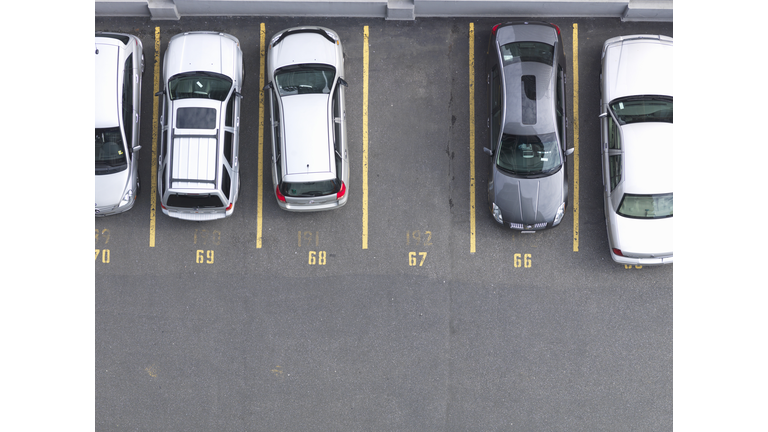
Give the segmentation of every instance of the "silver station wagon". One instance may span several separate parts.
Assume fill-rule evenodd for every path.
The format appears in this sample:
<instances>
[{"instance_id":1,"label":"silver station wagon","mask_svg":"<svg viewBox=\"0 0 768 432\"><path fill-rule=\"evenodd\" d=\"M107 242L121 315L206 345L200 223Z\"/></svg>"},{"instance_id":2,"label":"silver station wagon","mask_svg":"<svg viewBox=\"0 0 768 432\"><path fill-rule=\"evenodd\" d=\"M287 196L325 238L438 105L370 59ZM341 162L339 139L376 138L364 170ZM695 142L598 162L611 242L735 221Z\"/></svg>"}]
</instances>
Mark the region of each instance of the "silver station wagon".
<instances>
[{"instance_id":1,"label":"silver station wagon","mask_svg":"<svg viewBox=\"0 0 768 432\"><path fill-rule=\"evenodd\" d=\"M316 211L337 209L348 201L349 175L345 107L344 55L340 39L334 31L321 27L295 27L274 34L269 44L267 58L267 84L265 88L269 94L269 106L267 111L270 117L272 144L272 177L276 200L281 209L291 211Z\"/></svg>"},{"instance_id":2,"label":"silver station wagon","mask_svg":"<svg viewBox=\"0 0 768 432\"><path fill-rule=\"evenodd\" d=\"M163 213L175 218L198 221L219 219L232 215L238 196L240 183L239 174L239 131L241 88L243 80L243 60L239 40L231 35L215 32L188 32L172 36L164 57L163 72L164 89L155 96L162 96L161 141L158 163L158 188Z\"/></svg>"},{"instance_id":3,"label":"silver station wagon","mask_svg":"<svg viewBox=\"0 0 768 432\"><path fill-rule=\"evenodd\" d=\"M627 265L652 265L671 264L673 260L673 78L672 70L673 42L671 37L656 35L630 35L611 38L604 43L602 53L601 96L601 150L605 216L611 257L615 262Z\"/></svg>"},{"instance_id":4,"label":"silver station wagon","mask_svg":"<svg viewBox=\"0 0 768 432\"><path fill-rule=\"evenodd\" d=\"M488 181L488 200L489 210L496 221L514 230L530 233L555 227L562 221L568 201L568 176L566 158L574 149L567 149L567 126L565 89L566 77L566 62L560 30L556 25L539 22L512 22L494 26L491 32L490 48L487 60L490 110L490 148L483 149L490 157L490 177Z\"/></svg>"},{"instance_id":5,"label":"silver station wagon","mask_svg":"<svg viewBox=\"0 0 768 432\"><path fill-rule=\"evenodd\" d=\"M140 187L138 166L140 145L139 140L140 129L141 79L144 68L143 45L136 36L116 33L96 32L95 37L95 216L99 217L125 212L133 207Z\"/></svg>"}]
</instances>

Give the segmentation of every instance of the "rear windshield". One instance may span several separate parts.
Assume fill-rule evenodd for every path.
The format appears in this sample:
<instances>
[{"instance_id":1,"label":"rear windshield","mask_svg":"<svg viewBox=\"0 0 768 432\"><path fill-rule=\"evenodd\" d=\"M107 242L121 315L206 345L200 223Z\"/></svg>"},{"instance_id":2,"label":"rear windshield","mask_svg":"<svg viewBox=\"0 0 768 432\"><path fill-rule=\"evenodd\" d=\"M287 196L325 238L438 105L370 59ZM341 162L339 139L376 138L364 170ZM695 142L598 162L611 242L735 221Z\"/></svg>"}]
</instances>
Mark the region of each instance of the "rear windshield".
<instances>
[{"instance_id":1,"label":"rear windshield","mask_svg":"<svg viewBox=\"0 0 768 432\"><path fill-rule=\"evenodd\" d=\"M335 194L340 191L341 183L338 179L330 179L332 180L313 182L284 182L280 185L280 189L283 195L290 197L314 197Z\"/></svg>"},{"instance_id":2,"label":"rear windshield","mask_svg":"<svg viewBox=\"0 0 768 432\"><path fill-rule=\"evenodd\" d=\"M95 129L95 175L109 174L119 172L127 168L128 163L121 132L117 126L113 128Z\"/></svg>"},{"instance_id":3,"label":"rear windshield","mask_svg":"<svg viewBox=\"0 0 768 432\"><path fill-rule=\"evenodd\" d=\"M172 207L195 208L211 208L222 207L224 206L221 200L218 196L213 194L199 195L187 195L171 194L168 198L167 205Z\"/></svg>"},{"instance_id":4,"label":"rear windshield","mask_svg":"<svg viewBox=\"0 0 768 432\"><path fill-rule=\"evenodd\" d=\"M537 62L546 64L551 66L554 61L554 46L545 43L537 42L514 42L501 46L501 53L504 66L518 62Z\"/></svg>"},{"instance_id":5,"label":"rear windshield","mask_svg":"<svg viewBox=\"0 0 768 432\"><path fill-rule=\"evenodd\" d=\"M623 216L633 218L653 219L671 217L673 216L673 193L666 194L644 195L625 194L618 208L617 213Z\"/></svg>"}]
</instances>

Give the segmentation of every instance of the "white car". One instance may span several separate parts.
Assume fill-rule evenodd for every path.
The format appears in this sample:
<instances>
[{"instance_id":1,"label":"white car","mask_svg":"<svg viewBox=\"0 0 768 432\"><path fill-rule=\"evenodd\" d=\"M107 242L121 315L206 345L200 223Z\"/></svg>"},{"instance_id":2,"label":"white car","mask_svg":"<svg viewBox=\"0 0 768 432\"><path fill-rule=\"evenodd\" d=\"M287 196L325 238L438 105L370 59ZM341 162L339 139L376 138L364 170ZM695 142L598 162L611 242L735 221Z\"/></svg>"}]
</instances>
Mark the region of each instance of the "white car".
<instances>
[{"instance_id":1,"label":"white car","mask_svg":"<svg viewBox=\"0 0 768 432\"><path fill-rule=\"evenodd\" d=\"M140 145L139 141L140 127L141 79L144 68L143 45L136 36L118 33L96 32L95 37L95 216L100 217L125 212L133 207L140 187L138 166Z\"/></svg>"},{"instance_id":2,"label":"white car","mask_svg":"<svg viewBox=\"0 0 768 432\"><path fill-rule=\"evenodd\" d=\"M272 143L272 177L276 200L281 209L291 211L316 211L338 209L348 201L349 174L345 106L344 56L341 41L334 31L321 27L296 27L276 33L270 41L267 57L267 84L264 89L269 92L269 109Z\"/></svg>"},{"instance_id":3,"label":"white car","mask_svg":"<svg viewBox=\"0 0 768 432\"><path fill-rule=\"evenodd\" d=\"M630 35L611 38L604 43L602 53L601 94L601 149L605 216L611 257L615 262L627 265L654 265L671 264L673 260L673 90L672 58L673 41L671 37L660 35Z\"/></svg>"},{"instance_id":4,"label":"white car","mask_svg":"<svg viewBox=\"0 0 768 432\"><path fill-rule=\"evenodd\" d=\"M163 70L164 90L155 95L163 98L163 108L160 120L161 142L158 163L158 188L163 213L174 218L197 221L221 219L232 215L239 192L239 130L241 90L243 79L243 58L238 38L219 32L201 31L178 34L171 38L164 57Z\"/></svg>"}]
</instances>

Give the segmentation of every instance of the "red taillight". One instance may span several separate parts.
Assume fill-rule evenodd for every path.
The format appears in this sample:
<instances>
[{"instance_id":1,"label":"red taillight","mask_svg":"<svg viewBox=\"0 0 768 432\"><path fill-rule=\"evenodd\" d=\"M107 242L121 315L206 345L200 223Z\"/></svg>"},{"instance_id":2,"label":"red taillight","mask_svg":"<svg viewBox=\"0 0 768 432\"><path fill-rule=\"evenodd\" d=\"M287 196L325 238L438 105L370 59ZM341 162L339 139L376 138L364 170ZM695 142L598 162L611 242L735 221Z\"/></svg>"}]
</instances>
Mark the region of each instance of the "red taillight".
<instances>
[{"instance_id":1,"label":"red taillight","mask_svg":"<svg viewBox=\"0 0 768 432\"><path fill-rule=\"evenodd\" d=\"M225 210L225 211L229 211L233 208L234 204L235 203L230 203Z\"/></svg>"},{"instance_id":2,"label":"red taillight","mask_svg":"<svg viewBox=\"0 0 768 432\"><path fill-rule=\"evenodd\" d=\"M623 255L620 249L614 248L612 249L614 254L619 256L623 256Z\"/></svg>"},{"instance_id":3,"label":"red taillight","mask_svg":"<svg viewBox=\"0 0 768 432\"><path fill-rule=\"evenodd\" d=\"M341 199L345 194L346 190L346 188L344 183L343 181L341 187L337 195L337 200Z\"/></svg>"},{"instance_id":4,"label":"red taillight","mask_svg":"<svg viewBox=\"0 0 768 432\"><path fill-rule=\"evenodd\" d=\"M495 35L497 30L501 24L499 24L495 25L492 29L492 35Z\"/></svg>"},{"instance_id":5,"label":"red taillight","mask_svg":"<svg viewBox=\"0 0 768 432\"><path fill-rule=\"evenodd\" d=\"M161 202L161 205L162 209L166 209L167 211L167 209Z\"/></svg>"},{"instance_id":6,"label":"red taillight","mask_svg":"<svg viewBox=\"0 0 768 432\"><path fill-rule=\"evenodd\" d=\"M556 28L557 34L560 35L561 33L559 26L555 25L557 24L549 23L552 25Z\"/></svg>"},{"instance_id":7,"label":"red taillight","mask_svg":"<svg viewBox=\"0 0 768 432\"><path fill-rule=\"evenodd\" d=\"M278 200L282 202L286 202L285 196L281 193L278 186L276 189L276 195Z\"/></svg>"}]
</instances>

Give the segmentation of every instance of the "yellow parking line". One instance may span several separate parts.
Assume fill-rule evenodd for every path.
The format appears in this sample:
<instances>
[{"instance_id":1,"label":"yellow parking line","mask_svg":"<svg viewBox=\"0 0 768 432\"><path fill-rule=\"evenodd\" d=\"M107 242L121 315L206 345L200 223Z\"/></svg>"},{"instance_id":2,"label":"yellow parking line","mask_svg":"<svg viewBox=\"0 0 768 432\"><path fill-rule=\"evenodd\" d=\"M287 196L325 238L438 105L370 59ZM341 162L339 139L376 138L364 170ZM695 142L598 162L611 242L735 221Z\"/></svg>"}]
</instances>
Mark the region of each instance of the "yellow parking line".
<instances>
[{"instance_id":1,"label":"yellow parking line","mask_svg":"<svg viewBox=\"0 0 768 432\"><path fill-rule=\"evenodd\" d=\"M573 23L573 53L572 57L573 65L573 125L574 147L573 161L574 165L574 179L573 202L574 221L573 232L573 252L579 251L579 107L578 103L579 89L578 58L578 23Z\"/></svg>"},{"instance_id":2,"label":"yellow parking line","mask_svg":"<svg viewBox=\"0 0 768 432\"><path fill-rule=\"evenodd\" d=\"M368 79L369 57L369 27L364 25L363 69L363 147L362 194L362 249L368 249Z\"/></svg>"},{"instance_id":3,"label":"yellow parking line","mask_svg":"<svg viewBox=\"0 0 768 432\"><path fill-rule=\"evenodd\" d=\"M256 248L262 248L262 223L263 201L263 183L264 157L263 153L264 121L264 91L265 59L265 24L261 22L260 29L260 52L259 97L259 116L258 139L258 173L257 177L258 181L257 212L257 237Z\"/></svg>"},{"instance_id":4,"label":"yellow parking line","mask_svg":"<svg viewBox=\"0 0 768 432\"><path fill-rule=\"evenodd\" d=\"M150 224L150 232L149 247L155 247L156 206L157 194L157 168L158 161L157 150L158 128L159 97L153 96L159 91L160 39L160 27L155 27L154 55L153 88L152 96L153 100L152 135L152 162L151 171Z\"/></svg>"},{"instance_id":5,"label":"yellow parking line","mask_svg":"<svg viewBox=\"0 0 768 432\"><path fill-rule=\"evenodd\" d=\"M469 118L470 134L469 138L470 142L470 233L470 253L476 253L475 194L475 111L474 64L474 24L470 22L469 27Z\"/></svg>"}]
</instances>

